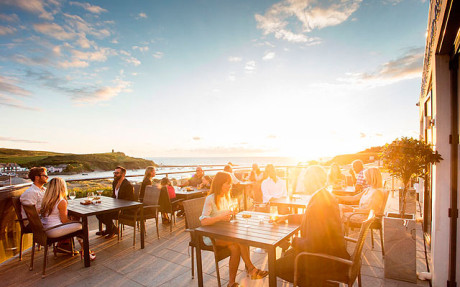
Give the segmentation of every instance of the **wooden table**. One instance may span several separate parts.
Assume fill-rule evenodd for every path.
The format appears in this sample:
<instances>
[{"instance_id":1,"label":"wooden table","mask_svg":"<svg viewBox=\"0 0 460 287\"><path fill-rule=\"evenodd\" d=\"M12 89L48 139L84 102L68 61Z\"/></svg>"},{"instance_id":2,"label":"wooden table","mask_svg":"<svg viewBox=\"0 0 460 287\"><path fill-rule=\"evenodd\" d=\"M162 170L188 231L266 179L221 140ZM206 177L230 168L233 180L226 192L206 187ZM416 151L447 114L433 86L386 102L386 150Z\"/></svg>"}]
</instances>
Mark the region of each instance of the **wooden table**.
<instances>
[{"instance_id":1,"label":"wooden table","mask_svg":"<svg viewBox=\"0 0 460 287\"><path fill-rule=\"evenodd\" d=\"M68 211L69 215L77 216L82 218L83 236L84 234L83 243L84 255L85 263L85 267L89 267L90 265L89 247L88 226L88 216L97 215L117 211L129 209L139 208L140 212L141 236L141 249L145 248L144 247L144 238L145 228L144 219L143 204L139 202L117 199L109 197L101 196L101 204L97 205L92 204L88 205L83 205L79 203L86 198L81 198L68 201Z\"/></svg>"},{"instance_id":2,"label":"wooden table","mask_svg":"<svg viewBox=\"0 0 460 287\"><path fill-rule=\"evenodd\" d=\"M187 191L185 187L177 190L176 191L176 198L178 199L182 199L186 200L201 197L206 196L209 190L210 189L197 189L196 187L192 187L193 189L193 191Z\"/></svg>"},{"instance_id":3,"label":"wooden table","mask_svg":"<svg viewBox=\"0 0 460 287\"><path fill-rule=\"evenodd\" d=\"M307 205L311 197L311 195L295 195L291 197L284 197L276 199L272 199L270 202L270 205L275 206L286 207L293 208L295 213L297 213L297 209L302 208L302 209L306 208Z\"/></svg>"},{"instance_id":4,"label":"wooden table","mask_svg":"<svg viewBox=\"0 0 460 287\"><path fill-rule=\"evenodd\" d=\"M287 223L281 224L273 224L268 222L270 214L250 211L243 211L236 216L237 218L236 222L219 222L212 225L202 226L194 230L198 236L206 236L227 241L234 242L257 247L267 250L268 256L269 286L276 286L276 272L275 268L276 254L276 247L280 245L283 240L290 237L299 230L300 225ZM198 286L203 287L202 261L200 245L197 245L197 262ZM251 214L251 218L248 219L248 226L247 228L245 219L243 219L242 214Z\"/></svg>"}]
</instances>

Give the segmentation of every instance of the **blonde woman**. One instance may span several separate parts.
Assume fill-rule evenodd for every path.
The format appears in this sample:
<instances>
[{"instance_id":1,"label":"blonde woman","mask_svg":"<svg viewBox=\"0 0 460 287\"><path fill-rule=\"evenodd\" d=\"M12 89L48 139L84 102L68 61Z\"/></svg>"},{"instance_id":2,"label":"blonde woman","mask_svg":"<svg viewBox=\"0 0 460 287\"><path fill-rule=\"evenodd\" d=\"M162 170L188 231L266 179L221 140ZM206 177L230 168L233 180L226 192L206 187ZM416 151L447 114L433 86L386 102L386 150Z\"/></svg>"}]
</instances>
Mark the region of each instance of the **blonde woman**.
<instances>
[{"instance_id":1,"label":"blonde woman","mask_svg":"<svg viewBox=\"0 0 460 287\"><path fill-rule=\"evenodd\" d=\"M42 201L40 212L42 224L45 229L50 228L65 223L72 222L68 217L67 204L66 195L67 197L67 189L66 182L61 178L58 177L51 180ZM61 227L55 228L46 232L47 236L54 237L58 237L82 229L82 224L79 222L75 222ZM90 251L90 259L94 260L96 256L94 252ZM80 245L82 245L82 240L78 238ZM83 255L81 251L81 255Z\"/></svg>"},{"instance_id":2,"label":"blonde woman","mask_svg":"<svg viewBox=\"0 0 460 287\"><path fill-rule=\"evenodd\" d=\"M220 221L230 221L232 215L232 211L230 211L230 191L232 184L232 178L229 172L218 172L212 181L211 188L205 202L200 220L202 225L211 225ZM245 264L251 279L261 279L268 275L268 271L263 271L256 268L251 261L248 247L244 245L217 239L215 241L215 245L229 248L231 253L229 263L229 278L228 287L236 287L241 286L235 282L240 260L241 257L245 263ZM212 245L211 239L205 236L203 239L204 244L208 245Z\"/></svg>"},{"instance_id":3,"label":"blonde woman","mask_svg":"<svg viewBox=\"0 0 460 287\"><path fill-rule=\"evenodd\" d=\"M366 181L369 186L364 192L353 196L336 196L340 201L341 203L345 203L352 204L359 201L359 205L358 208L353 208L349 206L345 205L341 205L343 216L346 220L351 213L358 212L368 213L371 210L378 212L382 207L384 201L383 182L381 174L379 169L375 167L371 167L364 171L364 177ZM361 222L367 218L367 215L360 216L352 216L353 221L357 221Z\"/></svg>"},{"instance_id":4,"label":"blonde woman","mask_svg":"<svg viewBox=\"0 0 460 287\"><path fill-rule=\"evenodd\" d=\"M145 193L146 186L152 185L153 183L152 179L154 178L156 174L155 167L153 166L148 166L145 171L145 173L143 181L140 188L139 195L139 201L142 202L143 202L143 200Z\"/></svg>"}]
</instances>

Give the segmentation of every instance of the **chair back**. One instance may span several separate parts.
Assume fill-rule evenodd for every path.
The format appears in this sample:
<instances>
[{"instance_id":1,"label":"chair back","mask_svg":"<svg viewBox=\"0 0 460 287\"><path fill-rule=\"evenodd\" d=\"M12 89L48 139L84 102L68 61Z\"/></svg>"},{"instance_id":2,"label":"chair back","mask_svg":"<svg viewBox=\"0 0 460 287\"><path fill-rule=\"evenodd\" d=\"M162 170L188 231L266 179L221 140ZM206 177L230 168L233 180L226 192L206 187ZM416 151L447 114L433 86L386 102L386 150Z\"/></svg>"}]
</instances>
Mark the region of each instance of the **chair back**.
<instances>
[{"instance_id":1,"label":"chair back","mask_svg":"<svg viewBox=\"0 0 460 287\"><path fill-rule=\"evenodd\" d=\"M390 191L391 190L385 189L383 190L384 196L384 197L380 210L379 209L376 213L376 217L382 217L384 215L388 199Z\"/></svg>"},{"instance_id":2,"label":"chair back","mask_svg":"<svg viewBox=\"0 0 460 287\"><path fill-rule=\"evenodd\" d=\"M24 233L25 229L26 229L23 221L21 204L20 199L19 197L12 197L12 203L20 225L21 231L22 232Z\"/></svg>"},{"instance_id":3,"label":"chair back","mask_svg":"<svg viewBox=\"0 0 460 287\"><path fill-rule=\"evenodd\" d=\"M193 229L197 228L201 226L201 222L199 218L201 216L203 208L205 201L206 197L202 197L194 199L188 200L182 202L184 208L186 220L186 228L189 229Z\"/></svg>"},{"instance_id":4,"label":"chair back","mask_svg":"<svg viewBox=\"0 0 460 287\"><path fill-rule=\"evenodd\" d=\"M139 196L141 185L139 184L135 184L134 186L133 184L134 192L134 199L135 201L139 201Z\"/></svg>"},{"instance_id":5,"label":"chair back","mask_svg":"<svg viewBox=\"0 0 460 287\"><path fill-rule=\"evenodd\" d=\"M159 203L160 193L161 191L158 185L154 184L155 185L146 186L143 202L146 205L158 205Z\"/></svg>"},{"instance_id":6,"label":"chair back","mask_svg":"<svg viewBox=\"0 0 460 287\"><path fill-rule=\"evenodd\" d=\"M360 231L355 248L351 256L351 261L352 259L353 264L350 268L349 273L349 277L351 278L355 278L358 276L360 268L361 268L362 252L367 234L371 225L374 221L375 219L375 215L373 210L371 210L367 219L363 222L361 226Z\"/></svg>"},{"instance_id":7,"label":"chair back","mask_svg":"<svg viewBox=\"0 0 460 287\"><path fill-rule=\"evenodd\" d=\"M29 226L33 233L33 235L34 241L44 246L47 244L47 236L44 230L43 226L36 209L35 205L24 205L22 206L26 214L29 221Z\"/></svg>"}]
</instances>

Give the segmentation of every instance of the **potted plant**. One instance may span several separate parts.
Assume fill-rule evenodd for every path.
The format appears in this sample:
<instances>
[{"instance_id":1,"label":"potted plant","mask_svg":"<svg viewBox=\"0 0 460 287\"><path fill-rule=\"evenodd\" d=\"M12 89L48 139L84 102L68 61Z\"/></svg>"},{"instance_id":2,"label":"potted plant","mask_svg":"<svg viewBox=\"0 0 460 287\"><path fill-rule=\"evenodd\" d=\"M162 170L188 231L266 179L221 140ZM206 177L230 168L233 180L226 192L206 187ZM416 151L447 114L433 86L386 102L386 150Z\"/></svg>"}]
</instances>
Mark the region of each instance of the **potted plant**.
<instances>
[{"instance_id":1,"label":"potted plant","mask_svg":"<svg viewBox=\"0 0 460 287\"><path fill-rule=\"evenodd\" d=\"M441 161L442 157L437 151L433 151L431 146L419 140L406 137L402 137L385 146L381 156L385 168L387 168L391 175L395 176L402 180L404 186L400 191L400 213L387 213L384 219L384 244L386 252L384 259L385 277L400 280L412 282L416 282L416 243L414 214L406 214L407 198L407 194L410 187L411 179L425 176L428 170L428 166Z\"/></svg>"}]
</instances>

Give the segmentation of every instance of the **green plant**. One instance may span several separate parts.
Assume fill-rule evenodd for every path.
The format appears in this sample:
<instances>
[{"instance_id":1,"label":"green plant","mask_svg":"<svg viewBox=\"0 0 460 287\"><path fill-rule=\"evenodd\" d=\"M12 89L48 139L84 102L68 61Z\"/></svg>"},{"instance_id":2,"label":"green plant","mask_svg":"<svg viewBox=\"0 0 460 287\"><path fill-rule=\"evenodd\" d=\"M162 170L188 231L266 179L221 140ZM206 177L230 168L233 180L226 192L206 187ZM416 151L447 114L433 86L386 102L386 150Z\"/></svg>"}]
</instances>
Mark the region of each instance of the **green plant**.
<instances>
[{"instance_id":1,"label":"green plant","mask_svg":"<svg viewBox=\"0 0 460 287\"><path fill-rule=\"evenodd\" d=\"M386 145L383 150L381 156L385 168L393 175L401 179L404 185L402 196L402 201L401 216L403 217L405 213L406 203L406 194L412 178L425 176L428 169L428 165L440 162L442 158L438 152L433 150L431 146L417 139L405 137L401 137Z\"/></svg>"}]
</instances>

